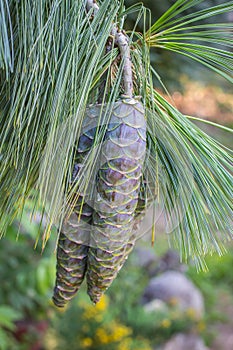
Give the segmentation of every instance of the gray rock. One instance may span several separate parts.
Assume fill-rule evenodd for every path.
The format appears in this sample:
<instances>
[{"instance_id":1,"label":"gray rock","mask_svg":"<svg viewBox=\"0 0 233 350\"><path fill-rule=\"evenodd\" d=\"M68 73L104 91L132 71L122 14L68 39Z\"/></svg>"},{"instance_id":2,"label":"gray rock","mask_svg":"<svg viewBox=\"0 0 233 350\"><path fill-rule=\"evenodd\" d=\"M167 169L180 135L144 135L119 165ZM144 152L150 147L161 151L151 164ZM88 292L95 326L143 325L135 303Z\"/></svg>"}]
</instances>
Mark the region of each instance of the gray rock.
<instances>
[{"instance_id":1,"label":"gray rock","mask_svg":"<svg viewBox=\"0 0 233 350\"><path fill-rule=\"evenodd\" d=\"M145 290L141 301L145 304L155 299L159 299L164 301L168 303L172 301L177 303L177 306L182 310L192 309L197 317L202 317L204 312L204 302L203 297L201 293L187 277L181 273L176 271L168 271L157 277L152 278L149 283Z\"/></svg>"},{"instance_id":2,"label":"gray rock","mask_svg":"<svg viewBox=\"0 0 233 350\"><path fill-rule=\"evenodd\" d=\"M155 254L154 249L142 247L141 248L140 246L135 248L134 252L136 259L136 261L135 261L137 265L143 268L148 268L153 264L158 262L158 258Z\"/></svg>"},{"instance_id":3,"label":"gray rock","mask_svg":"<svg viewBox=\"0 0 233 350\"><path fill-rule=\"evenodd\" d=\"M170 249L169 249L160 259L157 265L152 267L149 272L149 274L151 277L162 273L169 270L174 270L179 271L184 273L187 269L187 267L186 265L181 263L180 261L180 257L177 251Z\"/></svg>"},{"instance_id":4,"label":"gray rock","mask_svg":"<svg viewBox=\"0 0 233 350\"><path fill-rule=\"evenodd\" d=\"M192 334L187 334L179 333L171 338L168 342L164 345L163 350L208 350L203 341L199 336Z\"/></svg>"}]
</instances>

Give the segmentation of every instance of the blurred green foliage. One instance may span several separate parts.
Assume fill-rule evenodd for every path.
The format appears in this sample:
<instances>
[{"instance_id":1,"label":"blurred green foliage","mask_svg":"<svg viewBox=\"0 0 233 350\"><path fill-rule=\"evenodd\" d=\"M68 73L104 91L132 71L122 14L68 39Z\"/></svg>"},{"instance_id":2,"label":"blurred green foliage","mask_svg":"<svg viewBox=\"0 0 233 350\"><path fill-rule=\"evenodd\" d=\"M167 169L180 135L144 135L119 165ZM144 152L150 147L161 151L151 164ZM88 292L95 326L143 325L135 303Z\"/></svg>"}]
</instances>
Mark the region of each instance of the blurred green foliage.
<instances>
[{"instance_id":1,"label":"blurred green foliage","mask_svg":"<svg viewBox=\"0 0 233 350\"><path fill-rule=\"evenodd\" d=\"M167 0L159 1L143 0L143 4L152 11L151 12L152 21L154 21L160 17L166 10L176 2L176 0ZM193 8L186 10L186 13L190 13L193 9L197 10L201 10L211 6L216 6L222 4L223 0L207 0L209 1L205 1L197 3ZM125 0L126 7L131 6L135 4L135 0ZM224 21L229 21L230 19L229 15L228 14L224 14L219 17Z\"/></svg>"},{"instance_id":2,"label":"blurred green foliage","mask_svg":"<svg viewBox=\"0 0 233 350\"><path fill-rule=\"evenodd\" d=\"M149 277L145 268L139 267L136 262L137 258L136 254L132 254L130 257L125 269L121 271L118 277L112 286L108 293L111 300L111 309L114 309L115 315L125 324L133 329L134 335L140 334L147 339L149 339L153 345L157 345L166 341L175 333L190 331L195 329L196 332L202 331L202 320L195 315L195 311L190 309L185 312L178 309L176 300L171 300L170 305L165 305L162 301L154 310L152 305L152 311L147 311L141 303L141 299L144 289L149 281ZM130 292L125 293L125 289Z\"/></svg>"},{"instance_id":3,"label":"blurred green foliage","mask_svg":"<svg viewBox=\"0 0 233 350\"><path fill-rule=\"evenodd\" d=\"M46 248L42 255L41 247L34 248L36 235L38 232L38 225L33 224L26 228L23 223L30 220L27 213L25 213L22 220L20 229L16 222L9 228L6 236L2 238L0 248L1 253L0 258L0 273L2 281L0 291L0 303L11 305L14 309L24 313L29 317L35 317L35 313L38 316L46 311L48 304L49 293L51 292L55 274L55 256L51 250L52 242Z\"/></svg>"},{"instance_id":4,"label":"blurred green foliage","mask_svg":"<svg viewBox=\"0 0 233 350\"><path fill-rule=\"evenodd\" d=\"M189 278L193 281L203 294L206 308L205 317L206 328L203 334L206 344L211 347L216 335L215 325L224 324L231 326L233 322L231 310L233 303L233 297L232 293L233 279L232 271L233 261L233 246L230 245L227 253L221 257L216 254L206 257L206 262L208 267L208 271L204 271L197 272L195 267L190 266L187 273Z\"/></svg>"},{"instance_id":5,"label":"blurred green foliage","mask_svg":"<svg viewBox=\"0 0 233 350\"><path fill-rule=\"evenodd\" d=\"M41 327L46 327L43 323L48 317L50 310L49 304L51 296L51 292L55 277L55 254L53 254L54 245L54 240L51 240L42 254L41 246L39 243L35 249L35 244L37 236L40 232L39 225L40 217L39 212L37 219L31 220L30 215L32 208L30 203L28 203L20 224L17 220L8 228L6 236L1 239L0 246L0 274L1 278L0 299L0 350L29 350L34 343L40 338Z\"/></svg>"},{"instance_id":6,"label":"blurred green foliage","mask_svg":"<svg viewBox=\"0 0 233 350\"><path fill-rule=\"evenodd\" d=\"M230 294L233 283L233 277L231 273L233 260L232 247L229 248L229 253L221 257L215 255L207 257L209 271L197 273L196 267L190 266L187 273L189 278L200 288L205 298L206 310L206 316L204 320L196 317L194 310L180 311L177 306L175 300L171 300L170 306L162 304L152 311L147 311L140 302L143 291L149 280L149 275L146 269L137 265L137 255L132 254L127 263L99 305L93 306L87 298L84 284L80 292L67 309L58 309L52 306L50 301L55 275L55 256L54 251L56 235L49 241L43 253L40 243L35 247L39 226L39 217L31 222L30 217L31 206L29 202L28 208L23 215L21 225L16 221L9 228L6 236L1 240L0 249L0 272L2 282L0 292L0 350L28 350L33 349L34 343L39 339L43 341L43 348L47 350L74 349L80 350L85 349L97 350L114 349L128 350L135 349L149 350L169 339L175 333L193 331L202 335L211 343L212 338L211 327L217 321L226 321L220 310L216 307L222 292ZM26 325L27 329L23 336L18 337L19 328ZM47 323L42 337L40 331L41 321ZM156 253L159 253L161 243L157 242Z\"/></svg>"},{"instance_id":7,"label":"blurred green foliage","mask_svg":"<svg viewBox=\"0 0 233 350\"><path fill-rule=\"evenodd\" d=\"M16 329L15 321L22 317L22 315L11 307L7 305L0 305L0 348L1 350L5 350L10 349L8 348L14 349L16 345L16 341L15 340L12 336L12 332Z\"/></svg>"},{"instance_id":8,"label":"blurred green foliage","mask_svg":"<svg viewBox=\"0 0 233 350\"><path fill-rule=\"evenodd\" d=\"M200 287L203 280L211 284L217 284L218 287L223 286L231 291L232 291L233 281L233 275L230 270L231 266L233 266L233 247L228 247L228 251L225 255L221 256L215 254L206 257L206 262L208 269L208 271L196 273L196 268L190 267L188 274Z\"/></svg>"},{"instance_id":9,"label":"blurred green foliage","mask_svg":"<svg viewBox=\"0 0 233 350\"><path fill-rule=\"evenodd\" d=\"M219 291L223 290L232 294L233 278L231 269L233 265L233 247L230 246L227 253L223 256L219 256L215 254L206 257L206 263L209 271L203 271L197 272L195 267L190 266L188 271L188 275L201 291L205 297L207 311L211 312L212 309L217 300L219 293Z\"/></svg>"},{"instance_id":10,"label":"blurred green foliage","mask_svg":"<svg viewBox=\"0 0 233 350\"><path fill-rule=\"evenodd\" d=\"M114 350L150 350L152 349L148 341L142 335L134 337L133 334L133 329L118 320L114 315L115 309L107 296L105 294L96 306L92 305L85 295L81 293L77 299L73 301L65 312L56 317L54 324L54 328L56 329L56 339L58 339L55 349L59 350L74 349L80 350L84 349L101 350L109 349Z\"/></svg>"}]
</instances>

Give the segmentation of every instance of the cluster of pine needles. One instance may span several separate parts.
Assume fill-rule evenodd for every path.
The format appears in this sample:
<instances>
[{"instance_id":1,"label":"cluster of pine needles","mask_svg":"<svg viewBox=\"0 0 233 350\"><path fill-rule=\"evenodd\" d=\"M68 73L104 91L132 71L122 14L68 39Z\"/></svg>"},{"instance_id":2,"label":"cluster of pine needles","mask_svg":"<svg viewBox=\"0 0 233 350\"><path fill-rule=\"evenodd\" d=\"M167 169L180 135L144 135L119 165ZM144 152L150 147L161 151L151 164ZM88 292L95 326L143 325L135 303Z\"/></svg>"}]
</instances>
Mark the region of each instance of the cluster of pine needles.
<instances>
[{"instance_id":1,"label":"cluster of pine needles","mask_svg":"<svg viewBox=\"0 0 233 350\"><path fill-rule=\"evenodd\" d=\"M0 6L0 217L1 236L17 214L21 215L27 197L33 198L36 211L39 206L49 219L44 237L45 243L49 236L49 230L52 224L59 226L67 214L69 199L74 197L75 189L69 186L74 163L75 151L87 106L97 102L103 79L108 82L102 94L103 102L111 106L122 93L122 64L116 64L119 60L119 49L112 44L110 51L105 48L110 39L113 22L122 30L129 14L133 13L137 18L134 28L128 31L134 77L134 94L141 97L146 111L148 154L144 173L149 173L152 180L155 199L163 207L166 219L168 236L180 250L185 259L192 257L201 264L206 253L217 251L220 255L224 250L225 242L232 237L232 152L198 128L189 117L182 114L154 89L154 85L165 87L160 79L159 66L151 67L150 52L154 47L157 51L168 50L185 56L196 61L233 84L233 25L229 23L218 23L218 15L233 11L233 2L229 1L217 6L197 10L195 6L206 1L200 0L178 0L151 26L149 10L140 3L126 9L122 0L98 0L99 11L94 15L86 10L86 0L46 0L30 1L2 0ZM91 178L95 153L90 152L86 167L86 179ZM108 115L101 115L100 125L106 124ZM137 32L138 22L143 23L144 32ZM101 134L95 143L101 144ZM225 127L226 132L233 132ZM187 12L191 7L193 12Z\"/></svg>"}]
</instances>

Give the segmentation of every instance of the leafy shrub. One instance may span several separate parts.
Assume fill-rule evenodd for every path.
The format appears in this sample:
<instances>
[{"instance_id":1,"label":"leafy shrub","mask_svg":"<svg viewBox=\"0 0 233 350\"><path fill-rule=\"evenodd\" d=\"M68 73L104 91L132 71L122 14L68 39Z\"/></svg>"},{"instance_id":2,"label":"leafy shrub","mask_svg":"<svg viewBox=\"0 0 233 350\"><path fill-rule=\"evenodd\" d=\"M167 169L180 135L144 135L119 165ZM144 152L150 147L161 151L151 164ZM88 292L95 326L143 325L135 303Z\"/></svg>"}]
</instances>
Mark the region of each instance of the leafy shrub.
<instances>
[{"instance_id":1,"label":"leafy shrub","mask_svg":"<svg viewBox=\"0 0 233 350\"><path fill-rule=\"evenodd\" d=\"M35 220L31 221L29 216L30 206L29 202L27 208L23 214L21 224L16 221L8 228L7 233L0 241L0 273L1 277L0 300L0 350L21 350L38 349L34 345L41 341L41 334L45 332L48 325L52 287L55 279L55 256L53 253L53 240L50 241L43 253L40 244L35 248L35 244L39 229L39 224Z\"/></svg>"},{"instance_id":2,"label":"leafy shrub","mask_svg":"<svg viewBox=\"0 0 233 350\"><path fill-rule=\"evenodd\" d=\"M79 298L73 301L65 312L59 315L55 320L55 328L57 332L58 341L55 348L64 350L73 349L81 350L85 349L98 350L140 350L151 350L149 343L146 339L140 337L132 338L133 332L131 328L126 326L114 317L114 313L108 298L105 294L96 306L92 305L85 295L80 292Z\"/></svg>"},{"instance_id":3,"label":"leafy shrub","mask_svg":"<svg viewBox=\"0 0 233 350\"><path fill-rule=\"evenodd\" d=\"M47 309L55 273L55 260L52 253L50 258L46 251L42 256L39 248L34 249L35 240L27 233L20 233L19 237L16 242L16 237L18 230L17 226L14 224L9 229L6 237L2 238L0 246L0 273L2 281L0 291L0 304L6 304L21 312L25 316L35 318L41 313L46 313Z\"/></svg>"},{"instance_id":4,"label":"leafy shrub","mask_svg":"<svg viewBox=\"0 0 233 350\"><path fill-rule=\"evenodd\" d=\"M163 304L162 307L150 312L146 310L144 306L140 304L140 298L148 280L144 269L135 264L134 253L127 263L127 267L121 271L117 278L112 285L110 289L96 306L92 305L87 297L84 289L81 289L77 296L73 301L68 308L57 313L53 321L53 329L56 333L51 336L57 341L53 348L49 344L49 349L63 350L70 349L111 350L123 349L134 350L139 349L146 350L165 342L175 333L193 331L200 334L205 330L205 321L196 316L195 310L190 309L185 312L178 309L175 299L168 305Z\"/></svg>"},{"instance_id":5,"label":"leafy shrub","mask_svg":"<svg viewBox=\"0 0 233 350\"><path fill-rule=\"evenodd\" d=\"M8 350L9 348L13 349L16 345L16 342L13 336L12 337L12 332L15 331L16 327L15 322L17 320L21 317L21 314L10 307L6 305L0 305L0 350Z\"/></svg>"}]
</instances>

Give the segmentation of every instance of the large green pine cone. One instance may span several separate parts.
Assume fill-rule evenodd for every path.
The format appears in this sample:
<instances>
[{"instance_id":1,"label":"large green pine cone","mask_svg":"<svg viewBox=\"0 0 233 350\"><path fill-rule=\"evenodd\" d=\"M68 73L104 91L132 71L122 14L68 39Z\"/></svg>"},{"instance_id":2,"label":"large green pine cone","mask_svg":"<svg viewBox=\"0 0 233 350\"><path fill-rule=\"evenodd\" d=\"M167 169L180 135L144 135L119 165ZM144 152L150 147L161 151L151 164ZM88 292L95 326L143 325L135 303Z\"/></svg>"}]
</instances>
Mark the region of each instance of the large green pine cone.
<instances>
[{"instance_id":1,"label":"large green pine cone","mask_svg":"<svg viewBox=\"0 0 233 350\"><path fill-rule=\"evenodd\" d=\"M99 212L93 214L93 208L84 203L81 194L75 208L68 220L63 223L61 236L59 240L57 256L58 260L57 267L57 277L53 300L57 306L64 306L77 292L83 280L87 266L88 244L92 246L88 257L92 270L88 272L88 282L89 295L100 296L100 288L104 293L106 285L110 285L127 258L135 243L137 237L136 229L144 214L146 207L145 187L141 176L146 134L144 118L135 117L135 113L129 113L121 101L116 103L104 139L110 141L104 149L106 154L102 159L106 160L98 174L97 191L101 193L106 200L98 202ZM73 182L79 177L80 171L85 164L85 159L93 145L96 135L99 131L97 127L100 114L101 105L95 105L88 109L78 144L73 176ZM94 221L99 223L95 227L98 233L94 238L99 235L99 240L90 240L90 225L92 225L92 215L97 218ZM141 115L143 111L141 104L134 100L130 100L138 111ZM104 277L104 283L98 283L100 275ZM119 110L124 113L120 119L118 115ZM140 191L138 188L139 178L141 178ZM112 238L109 245L109 232ZM98 248L100 242L103 249ZM119 232L119 222L122 227ZM100 298L94 298L95 303ZM122 236L122 243L118 240ZM120 151L122 146L125 152ZM114 193L114 202L111 198Z\"/></svg>"},{"instance_id":2,"label":"large green pine cone","mask_svg":"<svg viewBox=\"0 0 233 350\"><path fill-rule=\"evenodd\" d=\"M88 253L88 264L86 277L87 279L88 293L92 301L97 303L103 293L111 284L126 259L126 252L133 229L135 212L137 206L140 187L140 180L142 176L142 169L145 157L146 147L146 125L143 107L137 100L131 99L115 103L110 119L104 143L101 148L100 167L98 172L97 185L97 191L94 202L95 206L93 216L93 227L91 233L91 246Z\"/></svg>"},{"instance_id":3,"label":"large green pine cone","mask_svg":"<svg viewBox=\"0 0 233 350\"><path fill-rule=\"evenodd\" d=\"M56 279L53 296L53 301L56 306L60 307L64 307L67 302L77 293L84 279L87 266L87 256L89 247L90 233L90 227L92 220L92 215L93 209L83 201L83 198L80 194L79 197L71 215L63 223L58 242L57 253ZM77 154L72 176L72 180L73 184L77 180L80 171L83 165L83 161L89 150L93 142L93 138L88 138L82 145L82 151Z\"/></svg>"}]
</instances>

